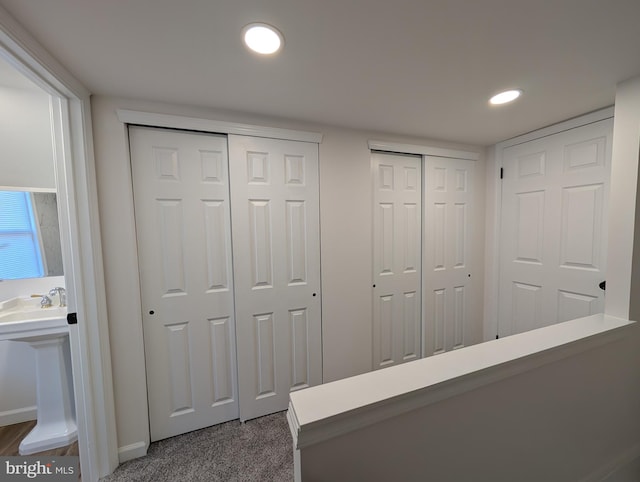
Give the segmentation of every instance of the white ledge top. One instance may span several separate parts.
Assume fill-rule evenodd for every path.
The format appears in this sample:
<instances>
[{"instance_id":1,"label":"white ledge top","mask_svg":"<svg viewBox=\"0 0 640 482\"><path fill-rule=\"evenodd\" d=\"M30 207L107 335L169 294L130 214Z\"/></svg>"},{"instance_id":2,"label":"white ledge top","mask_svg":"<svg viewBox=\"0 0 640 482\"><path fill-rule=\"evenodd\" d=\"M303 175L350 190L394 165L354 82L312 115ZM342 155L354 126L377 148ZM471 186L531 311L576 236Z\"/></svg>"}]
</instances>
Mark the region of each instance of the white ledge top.
<instances>
[{"instance_id":1,"label":"white ledge top","mask_svg":"<svg viewBox=\"0 0 640 482\"><path fill-rule=\"evenodd\" d=\"M288 417L296 448L301 448L467 391L609 342L624 336L622 328L633 324L634 322L602 314L597 314L445 353L291 393Z\"/></svg>"}]
</instances>

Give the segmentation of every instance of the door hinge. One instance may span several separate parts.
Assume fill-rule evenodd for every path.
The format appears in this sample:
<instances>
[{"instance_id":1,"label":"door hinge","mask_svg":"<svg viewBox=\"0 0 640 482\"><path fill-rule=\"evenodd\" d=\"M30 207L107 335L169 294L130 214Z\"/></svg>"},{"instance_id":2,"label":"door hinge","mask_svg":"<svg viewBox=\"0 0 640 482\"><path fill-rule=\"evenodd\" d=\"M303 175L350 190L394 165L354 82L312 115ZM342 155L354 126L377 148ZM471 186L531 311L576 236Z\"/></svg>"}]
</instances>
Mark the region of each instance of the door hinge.
<instances>
[{"instance_id":1,"label":"door hinge","mask_svg":"<svg viewBox=\"0 0 640 482\"><path fill-rule=\"evenodd\" d=\"M504 170L501 166L500 171L500 179L503 179L504 174Z\"/></svg>"},{"instance_id":2,"label":"door hinge","mask_svg":"<svg viewBox=\"0 0 640 482\"><path fill-rule=\"evenodd\" d=\"M73 325L77 324L77 313L68 313L67 316L67 322L69 325Z\"/></svg>"}]
</instances>

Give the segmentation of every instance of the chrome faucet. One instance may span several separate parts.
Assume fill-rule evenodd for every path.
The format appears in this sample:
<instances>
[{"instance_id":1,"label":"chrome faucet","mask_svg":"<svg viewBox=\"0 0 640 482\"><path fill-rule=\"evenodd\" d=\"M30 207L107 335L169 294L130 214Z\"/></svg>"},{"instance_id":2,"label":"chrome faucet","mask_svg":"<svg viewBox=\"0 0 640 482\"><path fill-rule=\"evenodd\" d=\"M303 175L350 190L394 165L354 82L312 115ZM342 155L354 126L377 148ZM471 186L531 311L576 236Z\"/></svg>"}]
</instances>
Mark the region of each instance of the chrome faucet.
<instances>
[{"instance_id":1,"label":"chrome faucet","mask_svg":"<svg viewBox=\"0 0 640 482\"><path fill-rule=\"evenodd\" d=\"M43 308L48 308L52 306L52 302L49 296L45 295L36 294L32 294L31 296L32 298L36 298L40 297L41 298L40 303L40 307Z\"/></svg>"},{"instance_id":2,"label":"chrome faucet","mask_svg":"<svg viewBox=\"0 0 640 482\"><path fill-rule=\"evenodd\" d=\"M65 307L66 305L66 293L65 288L59 287L54 287L56 288L52 288L49 292L49 296L54 296L57 294L59 297L59 306L61 307Z\"/></svg>"}]
</instances>

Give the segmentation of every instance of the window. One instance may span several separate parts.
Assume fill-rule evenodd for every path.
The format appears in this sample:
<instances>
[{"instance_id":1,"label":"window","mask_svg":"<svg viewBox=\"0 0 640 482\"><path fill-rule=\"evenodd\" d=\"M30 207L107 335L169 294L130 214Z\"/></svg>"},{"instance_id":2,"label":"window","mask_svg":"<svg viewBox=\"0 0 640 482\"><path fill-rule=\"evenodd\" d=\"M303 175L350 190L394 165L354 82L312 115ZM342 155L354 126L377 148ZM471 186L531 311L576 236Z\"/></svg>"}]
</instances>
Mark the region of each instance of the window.
<instances>
[{"instance_id":1,"label":"window","mask_svg":"<svg viewBox=\"0 0 640 482\"><path fill-rule=\"evenodd\" d=\"M44 275L44 269L38 230L33 205L33 198L31 193L18 191L0 191L0 279L11 279L40 277Z\"/></svg>"}]
</instances>

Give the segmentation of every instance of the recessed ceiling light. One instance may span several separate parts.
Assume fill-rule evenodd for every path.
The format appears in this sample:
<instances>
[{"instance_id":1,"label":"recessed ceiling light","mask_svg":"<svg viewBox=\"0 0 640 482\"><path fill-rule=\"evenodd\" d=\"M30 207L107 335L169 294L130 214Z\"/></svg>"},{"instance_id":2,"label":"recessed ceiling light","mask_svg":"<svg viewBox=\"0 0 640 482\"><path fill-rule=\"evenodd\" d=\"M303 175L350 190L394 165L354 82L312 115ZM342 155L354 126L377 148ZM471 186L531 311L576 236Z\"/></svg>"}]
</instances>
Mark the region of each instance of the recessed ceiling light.
<instances>
[{"instance_id":1,"label":"recessed ceiling light","mask_svg":"<svg viewBox=\"0 0 640 482\"><path fill-rule=\"evenodd\" d=\"M273 54L280 50L284 42L284 39L282 33L272 26L262 23L253 23L244 27L243 32L243 38L246 46L253 51L260 54L267 55Z\"/></svg>"},{"instance_id":2,"label":"recessed ceiling light","mask_svg":"<svg viewBox=\"0 0 640 482\"><path fill-rule=\"evenodd\" d=\"M509 90L497 94L492 97L489 102L494 105L504 104L510 102L511 102L520 97L523 91L519 89Z\"/></svg>"}]
</instances>

